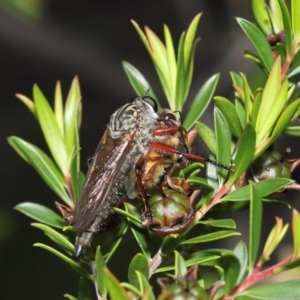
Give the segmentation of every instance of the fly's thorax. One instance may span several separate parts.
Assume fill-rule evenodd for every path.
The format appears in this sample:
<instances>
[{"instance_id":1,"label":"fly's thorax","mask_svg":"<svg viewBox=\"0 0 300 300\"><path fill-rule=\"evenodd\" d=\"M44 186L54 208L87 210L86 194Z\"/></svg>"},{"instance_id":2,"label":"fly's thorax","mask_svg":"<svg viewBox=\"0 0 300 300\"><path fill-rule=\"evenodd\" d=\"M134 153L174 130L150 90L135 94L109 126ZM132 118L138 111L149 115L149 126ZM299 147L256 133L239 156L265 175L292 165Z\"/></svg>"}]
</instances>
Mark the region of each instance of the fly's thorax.
<instances>
[{"instance_id":1,"label":"fly's thorax","mask_svg":"<svg viewBox=\"0 0 300 300\"><path fill-rule=\"evenodd\" d=\"M110 132L112 138L118 138L123 136L127 132L132 129L136 129L138 135L142 137L149 138L149 132L153 130L158 118L158 115L155 110L150 104L143 100L143 97L137 97L130 103L126 104L119 109L111 116L108 128Z\"/></svg>"}]
</instances>

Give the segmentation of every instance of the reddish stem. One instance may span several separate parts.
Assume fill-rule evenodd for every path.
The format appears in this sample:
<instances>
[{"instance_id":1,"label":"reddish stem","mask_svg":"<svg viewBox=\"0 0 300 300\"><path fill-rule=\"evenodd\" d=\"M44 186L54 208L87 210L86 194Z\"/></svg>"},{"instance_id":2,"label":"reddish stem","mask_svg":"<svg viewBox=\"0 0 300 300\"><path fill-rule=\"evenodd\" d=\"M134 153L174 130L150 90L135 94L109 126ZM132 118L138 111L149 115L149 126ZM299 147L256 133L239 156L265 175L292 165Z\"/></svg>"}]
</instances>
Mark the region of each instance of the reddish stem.
<instances>
[{"instance_id":1,"label":"reddish stem","mask_svg":"<svg viewBox=\"0 0 300 300\"><path fill-rule=\"evenodd\" d=\"M285 77L285 75L289 69L292 62L297 51L297 47L295 43L292 47L290 55L287 56L286 60L283 65L281 69L281 79L283 80Z\"/></svg>"},{"instance_id":2,"label":"reddish stem","mask_svg":"<svg viewBox=\"0 0 300 300\"><path fill-rule=\"evenodd\" d=\"M201 208L201 212L203 216L204 215L215 205L219 203L222 196L227 193L230 188L231 187L226 184L222 185L213 197L205 207L204 206Z\"/></svg>"},{"instance_id":3,"label":"reddish stem","mask_svg":"<svg viewBox=\"0 0 300 300\"><path fill-rule=\"evenodd\" d=\"M293 261L294 258L295 257L291 256L273 266L261 272L255 272L255 271L250 275L239 285L229 294L231 295L224 296L219 300L228 300L233 299L239 295L242 292L251 286L260 281L274 275L278 273L278 269L283 266Z\"/></svg>"}]
</instances>

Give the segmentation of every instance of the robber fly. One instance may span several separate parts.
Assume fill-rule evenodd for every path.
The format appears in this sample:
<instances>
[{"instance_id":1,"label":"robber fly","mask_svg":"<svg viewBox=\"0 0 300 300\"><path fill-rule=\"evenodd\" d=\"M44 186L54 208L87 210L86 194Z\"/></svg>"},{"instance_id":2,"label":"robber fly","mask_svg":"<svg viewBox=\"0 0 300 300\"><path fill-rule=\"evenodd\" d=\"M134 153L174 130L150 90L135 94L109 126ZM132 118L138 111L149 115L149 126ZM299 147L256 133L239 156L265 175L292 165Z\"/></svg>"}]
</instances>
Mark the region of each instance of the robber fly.
<instances>
[{"instance_id":1,"label":"robber fly","mask_svg":"<svg viewBox=\"0 0 300 300\"><path fill-rule=\"evenodd\" d=\"M109 214L111 206L115 205L126 193L126 183L129 174L141 154L145 153L150 141L153 139L153 131L157 124L158 116L156 103L151 97L136 97L131 103L126 104L117 110L111 117L106 130L99 144L90 164L84 185L82 189L75 207L73 226L77 234L73 256L78 260L83 257L85 251L85 247L90 244L93 234L98 231L101 224Z\"/></svg>"}]
</instances>

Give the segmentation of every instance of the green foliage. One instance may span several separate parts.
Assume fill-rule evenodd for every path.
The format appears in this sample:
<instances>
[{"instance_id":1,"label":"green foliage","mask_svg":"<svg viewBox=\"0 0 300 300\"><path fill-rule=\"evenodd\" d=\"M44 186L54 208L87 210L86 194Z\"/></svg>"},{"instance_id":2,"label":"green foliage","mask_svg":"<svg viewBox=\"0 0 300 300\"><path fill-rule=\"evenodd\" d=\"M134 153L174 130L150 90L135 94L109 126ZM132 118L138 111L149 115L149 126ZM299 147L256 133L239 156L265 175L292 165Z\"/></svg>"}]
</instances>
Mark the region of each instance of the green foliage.
<instances>
[{"instance_id":1,"label":"green foliage","mask_svg":"<svg viewBox=\"0 0 300 300\"><path fill-rule=\"evenodd\" d=\"M161 281L161 299L196 297L200 299L300 299L299 280L256 286L258 282L275 274L298 267L300 263L299 213L294 209L292 218L293 252L294 253L264 270L264 266L285 235L289 227L277 216L273 228L264 244L264 250L260 253L261 240L260 235L263 224L263 203L284 203L273 198L284 190L295 186L288 171L285 179L276 175L262 178L255 174L254 165L283 132L300 137L300 128L293 123L300 115L300 100L294 78L300 71L300 18L299 1L292 0L291 13L283 0L269 1L269 7L264 1L252 0L253 10L258 25L237 17L238 23L258 53L245 52L245 56L254 62L265 72L266 78L255 91L250 85L246 74L230 72L234 90L234 101L218 96L213 97L221 74L214 74L200 87L182 124L188 130L196 127L212 155L206 169L206 178L199 177L199 171L204 166L200 163L194 163L178 170L178 177L189 183L196 190L203 189L193 212L193 220L181 230L160 236L143 227L141 215L141 204L124 202L124 208L113 207L114 212L122 217L122 223L103 244L95 241L80 264L71 259L75 237L72 227L65 222L71 216L84 179L79 167L79 131L81 120L81 99L78 79L74 78L64 106L60 83L56 85L53 109L36 84L33 89L33 100L23 95L16 94L38 121L49 149L50 156L34 145L18 137L10 137L8 141L15 151L36 170L44 181L67 206L56 204L64 214L61 218L57 213L37 203L24 202L14 208L36 221L32 226L40 230L54 242L55 248L39 243L34 245L52 253L67 264L81 276L77 298L68 294L64 295L67 299L92 299L88 284L90 280L95 286L98 298L104 299L108 296L112 299L155 299L152 277L155 273L160 277L170 276L173 281L168 285ZM176 50L169 28L164 26L164 43L146 26L144 32L136 22L132 22L150 56L171 109L182 111L188 97L193 74L195 50L199 40L196 36L201 14L197 14L187 31L182 34ZM233 212L243 209L249 210L249 242L247 247L241 240L233 249L204 249L205 243L240 235L233 219L220 219L217 213L222 211ZM141 252L135 253L128 267L128 282L121 283L109 270L109 262L116 255L122 255L121 247L129 242L137 244ZM149 95L157 100L154 91L144 75L130 63L123 61L123 67L131 85L138 95L142 95L150 87ZM214 100L214 131L199 120L213 98ZM200 271L202 267L210 268L218 278L208 286L205 272ZM185 200L192 202L192 196L175 187L175 191ZM270 34L276 37L275 44L270 42ZM182 224L187 217L182 217ZM87 268L88 263L92 271ZM218 164L214 165L215 158Z\"/></svg>"}]
</instances>

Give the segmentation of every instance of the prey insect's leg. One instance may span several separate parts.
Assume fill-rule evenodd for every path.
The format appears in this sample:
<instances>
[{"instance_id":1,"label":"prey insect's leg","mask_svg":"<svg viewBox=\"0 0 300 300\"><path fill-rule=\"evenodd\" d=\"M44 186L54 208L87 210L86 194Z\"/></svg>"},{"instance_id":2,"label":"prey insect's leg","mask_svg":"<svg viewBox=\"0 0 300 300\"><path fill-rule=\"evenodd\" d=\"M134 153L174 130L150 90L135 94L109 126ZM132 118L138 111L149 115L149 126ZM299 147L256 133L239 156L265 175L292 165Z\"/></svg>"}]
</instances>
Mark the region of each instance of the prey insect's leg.
<instances>
[{"instance_id":1,"label":"prey insect's leg","mask_svg":"<svg viewBox=\"0 0 300 300\"><path fill-rule=\"evenodd\" d=\"M146 191L142 182L142 178L141 174L145 163L145 159L144 156L140 156L135 166L135 172L137 180L138 190L139 188L139 193L142 199L144 205L144 209L148 224L143 225L146 227L152 227L153 223L152 215L150 207L148 200L149 196L147 195Z\"/></svg>"},{"instance_id":2,"label":"prey insect's leg","mask_svg":"<svg viewBox=\"0 0 300 300\"><path fill-rule=\"evenodd\" d=\"M209 158L195 155L194 154L186 153L183 152L171 146L158 142L153 142L149 145L154 149L164 151L173 154L181 155L185 158L191 160L201 161L208 162L218 167L220 167L228 170L231 171L231 165L229 166L223 164Z\"/></svg>"}]
</instances>

